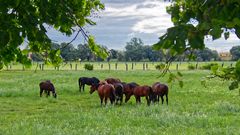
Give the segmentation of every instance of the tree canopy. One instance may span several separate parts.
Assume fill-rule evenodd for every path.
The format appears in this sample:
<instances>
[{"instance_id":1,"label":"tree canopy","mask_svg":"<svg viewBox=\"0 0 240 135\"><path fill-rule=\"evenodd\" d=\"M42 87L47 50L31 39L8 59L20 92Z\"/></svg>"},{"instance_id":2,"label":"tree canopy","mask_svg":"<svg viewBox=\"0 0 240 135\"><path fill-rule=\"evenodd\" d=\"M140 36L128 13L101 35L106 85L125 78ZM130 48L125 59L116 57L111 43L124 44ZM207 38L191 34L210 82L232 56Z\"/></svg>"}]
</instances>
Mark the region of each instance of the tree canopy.
<instances>
[{"instance_id":1,"label":"tree canopy","mask_svg":"<svg viewBox=\"0 0 240 135\"><path fill-rule=\"evenodd\" d=\"M236 60L240 59L240 46L233 46L230 50L230 52L232 56L232 60Z\"/></svg>"},{"instance_id":2,"label":"tree canopy","mask_svg":"<svg viewBox=\"0 0 240 135\"><path fill-rule=\"evenodd\" d=\"M60 61L59 54L59 50L55 50L51 49L51 40L46 33L47 33L47 27L51 27L67 35L70 35L77 31L77 33L82 33L86 40L88 40L89 46L98 54L106 58L106 52L99 47L95 43L93 37L87 35L84 30L82 26L89 25L94 25L95 23L90 19L98 10L104 9L104 5L98 0L32 0L0 0L0 55L0 68L5 64L7 64L12 61L17 61L24 64L29 64L30 61L28 60L26 54L29 52L25 51L21 51L19 47L26 40L28 43L28 50L32 52L42 52L50 58L49 61L55 63Z\"/></svg>"},{"instance_id":3,"label":"tree canopy","mask_svg":"<svg viewBox=\"0 0 240 135\"><path fill-rule=\"evenodd\" d=\"M167 31L164 35L160 37L160 41L154 45L155 49L170 49L171 55L182 54L185 50L200 49L205 49L204 39L207 35L214 40L220 38L223 34L225 39L229 39L230 32L234 32L240 39L240 13L239 15L240 9L240 1L236 0L199 0L195 1L189 0L176 0L170 5L172 6L167 7L167 12L171 15L171 19L174 25L173 27L167 29Z\"/></svg>"}]
</instances>

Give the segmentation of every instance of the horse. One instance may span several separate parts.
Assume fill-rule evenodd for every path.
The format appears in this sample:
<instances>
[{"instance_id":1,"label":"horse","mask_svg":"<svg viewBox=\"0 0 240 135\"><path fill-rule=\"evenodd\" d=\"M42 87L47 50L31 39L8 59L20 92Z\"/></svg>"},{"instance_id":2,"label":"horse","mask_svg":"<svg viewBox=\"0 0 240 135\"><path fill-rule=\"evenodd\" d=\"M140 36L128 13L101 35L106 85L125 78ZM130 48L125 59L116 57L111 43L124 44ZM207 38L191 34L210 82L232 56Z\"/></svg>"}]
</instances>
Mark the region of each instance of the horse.
<instances>
[{"instance_id":1,"label":"horse","mask_svg":"<svg viewBox=\"0 0 240 135\"><path fill-rule=\"evenodd\" d=\"M101 107L104 99L105 102L105 106L107 103L107 101L109 97L111 104L113 104L115 100L114 86L110 84L93 84L92 86L91 84L90 90L90 94L92 94L96 89L98 92L98 94L101 101Z\"/></svg>"},{"instance_id":2,"label":"horse","mask_svg":"<svg viewBox=\"0 0 240 135\"><path fill-rule=\"evenodd\" d=\"M104 80L109 84L120 83L121 83L121 80L117 78L108 78Z\"/></svg>"},{"instance_id":3,"label":"horse","mask_svg":"<svg viewBox=\"0 0 240 135\"><path fill-rule=\"evenodd\" d=\"M159 83L161 82L157 82L152 85L153 92L155 96L154 101L157 101L159 104L159 97L161 97L162 103L163 105L164 99L164 94L166 97L166 102L168 106L168 92L169 90L167 85L163 84Z\"/></svg>"},{"instance_id":4,"label":"horse","mask_svg":"<svg viewBox=\"0 0 240 135\"><path fill-rule=\"evenodd\" d=\"M50 80L46 80L48 81L41 82L39 85L40 89L40 97L42 97L42 94L44 90L46 94L47 92L47 97L50 96L50 92L52 92L53 97L56 98L57 96L54 85L52 84Z\"/></svg>"},{"instance_id":5,"label":"horse","mask_svg":"<svg viewBox=\"0 0 240 135\"><path fill-rule=\"evenodd\" d=\"M80 77L78 81L79 85L79 91L81 92L82 87L84 92L85 84L87 85L98 84L100 82L98 78L94 77L90 78L86 77Z\"/></svg>"},{"instance_id":6,"label":"horse","mask_svg":"<svg viewBox=\"0 0 240 135\"><path fill-rule=\"evenodd\" d=\"M153 92L151 87L146 85L142 86L136 86L133 91L133 95L134 95L136 99L136 103L141 103L141 97L146 97L148 107L150 104L150 102L154 99L152 98L153 96Z\"/></svg>"},{"instance_id":7,"label":"horse","mask_svg":"<svg viewBox=\"0 0 240 135\"><path fill-rule=\"evenodd\" d=\"M123 99L123 92L124 88L122 84L120 83L114 83L113 85L115 89L114 93L115 92L116 99L116 103L117 105L119 100L121 106Z\"/></svg>"},{"instance_id":8,"label":"horse","mask_svg":"<svg viewBox=\"0 0 240 135\"><path fill-rule=\"evenodd\" d=\"M123 88L124 88L124 92L123 92L125 95L125 103L127 103L132 95L133 95L133 90L136 86L140 86L138 84L134 82L128 83L122 82Z\"/></svg>"}]
</instances>

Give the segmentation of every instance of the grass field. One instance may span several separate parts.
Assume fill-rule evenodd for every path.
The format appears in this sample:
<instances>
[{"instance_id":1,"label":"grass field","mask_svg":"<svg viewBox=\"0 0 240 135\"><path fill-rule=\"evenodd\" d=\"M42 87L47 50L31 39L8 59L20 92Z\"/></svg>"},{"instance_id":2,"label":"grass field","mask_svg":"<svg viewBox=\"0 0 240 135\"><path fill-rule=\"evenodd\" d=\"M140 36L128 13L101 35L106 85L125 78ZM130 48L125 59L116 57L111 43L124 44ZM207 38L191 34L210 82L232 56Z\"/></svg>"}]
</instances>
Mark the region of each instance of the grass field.
<instances>
[{"instance_id":1,"label":"grass field","mask_svg":"<svg viewBox=\"0 0 240 135\"><path fill-rule=\"evenodd\" d=\"M237 91L229 91L227 87L229 83L218 80L212 80L207 83L207 89L200 85L200 81L201 77L206 76L209 71L183 71L184 88L180 88L177 83L170 85L169 102L169 106L158 104L147 107L145 99L142 99L143 103L140 105L136 105L134 97L127 103L120 106L110 104L101 108L99 98L96 92L90 95L88 86L84 93L79 93L77 81L80 76L95 76L101 79L109 77L115 77L127 82L135 81L140 84L146 84L151 85L157 81L166 82L167 78L157 78L160 72L154 71L111 71L103 70L101 71L39 71L35 73L32 71L0 71L0 135L6 135L11 134L18 135L26 135L30 134L37 135L57 135L61 134L74 135L81 134L85 135L107 134L134 134L132 135L161 134L240 134L240 97ZM51 98L39 97L39 82L47 79L51 80L55 85L58 95L57 99Z\"/></svg>"}]
</instances>

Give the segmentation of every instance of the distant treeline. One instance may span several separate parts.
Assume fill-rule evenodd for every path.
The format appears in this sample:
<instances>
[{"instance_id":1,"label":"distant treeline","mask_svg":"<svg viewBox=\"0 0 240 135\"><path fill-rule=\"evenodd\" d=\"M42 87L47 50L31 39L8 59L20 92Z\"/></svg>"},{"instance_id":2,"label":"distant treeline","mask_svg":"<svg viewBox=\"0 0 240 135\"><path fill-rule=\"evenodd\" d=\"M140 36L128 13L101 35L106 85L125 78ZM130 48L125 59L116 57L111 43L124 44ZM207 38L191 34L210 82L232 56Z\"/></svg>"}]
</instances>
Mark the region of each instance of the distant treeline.
<instances>
[{"instance_id":1,"label":"distant treeline","mask_svg":"<svg viewBox=\"0 0 240 135\"><path fill-rule=\"evenodd\" d=\"M154 50L152 47L153 46L145 45L144 44L140 38L133 38L128 42L126 44L125 49L124 51L112 49L108 49L107 47L103 46L103 47L107 49L109 53L109 57L105 60L108 61L114 61L112 60L119 61L162 61L168 58L169 56L167 52L159 51ZM75 47L75 46L71 44L67 45L67 43L63 43L59 44L53 43L52 45L52 49L60 49L61 51L61 56L64 60L65 61L80 61L78 60L85 61L105 61L93 53L92 53L88 45L86 44L80 44ZM190 58L189 57L190 54L194 54L195 60L200 61L208 61L215 60L219 61L220 59L218 54L217 51L209 49L210 48L206 48L203 50L187 51L183 54L175 58L176 61L186 61ZM232 48L230 52L231 52L233 60L239 59L240 57L240 46L237 46ZM33 53L32 56L32 60L35 61L43 61L43 57L37 54Z\"/></svg>"}]
</instances>

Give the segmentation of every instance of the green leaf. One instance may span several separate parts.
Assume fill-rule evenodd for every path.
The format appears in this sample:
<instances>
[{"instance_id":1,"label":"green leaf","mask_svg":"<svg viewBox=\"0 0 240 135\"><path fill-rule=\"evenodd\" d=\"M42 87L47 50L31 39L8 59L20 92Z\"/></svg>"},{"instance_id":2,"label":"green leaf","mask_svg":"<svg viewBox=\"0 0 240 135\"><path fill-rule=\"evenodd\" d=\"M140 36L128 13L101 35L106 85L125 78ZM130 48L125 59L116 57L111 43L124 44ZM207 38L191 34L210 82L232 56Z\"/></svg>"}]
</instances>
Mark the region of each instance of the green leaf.
<instances>
[{"instance_id":1,"label":"green leaf","mask_svg":"<svg viewBox=\"0 0 240 135\"><path fill-rule=\"evenodd\" d=\"M238 88L238 81L234 81L230 84L229 89L229 90L233 90Z\"/></svg>"},{"instance_id":2,"label":"green leaf","mask_svg":"<svg viewBox=\"0 0 240 135\"><path fill-rule=\"evenodd\" d=\"M183 81L179 80L181 81L177 81L179 82L179 85L182 89L184 84Z\"/></svg>"}]
</instances>

